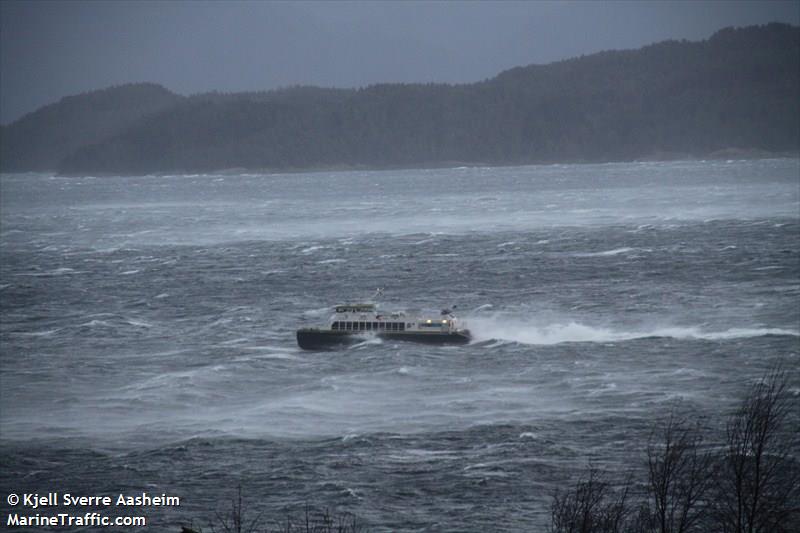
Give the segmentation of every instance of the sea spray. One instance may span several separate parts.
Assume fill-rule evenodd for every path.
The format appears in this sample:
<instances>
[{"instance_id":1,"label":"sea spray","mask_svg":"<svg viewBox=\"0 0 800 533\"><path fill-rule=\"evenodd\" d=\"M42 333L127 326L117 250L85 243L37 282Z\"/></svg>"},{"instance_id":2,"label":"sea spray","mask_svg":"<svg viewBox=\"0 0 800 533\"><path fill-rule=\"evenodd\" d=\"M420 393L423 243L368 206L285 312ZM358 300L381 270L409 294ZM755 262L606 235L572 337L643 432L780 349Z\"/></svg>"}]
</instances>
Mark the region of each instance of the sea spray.
<instances>
[{"instance_id":1,"label":"sea spray","mask_svg":"<svg viewBox=\"0 0 800 533\"><path fill-rule=\"evenodd\" d=\"M671 326L631 329L617 329L610 327L594 326L570 320L548 322L534 317L527 320L516 318L509 318L501 313L490 316L475 316L467 318L467 324L476 342L495 340L533 345L550 345L575 342L587 342L604 343L625 341L644 338L663 337L685 340L695 339L712 341L773 335L800 336L800 331L794 329L776 328L737 327L719 331L708 330L694 326Z\"/></svg>"}]
</instances>

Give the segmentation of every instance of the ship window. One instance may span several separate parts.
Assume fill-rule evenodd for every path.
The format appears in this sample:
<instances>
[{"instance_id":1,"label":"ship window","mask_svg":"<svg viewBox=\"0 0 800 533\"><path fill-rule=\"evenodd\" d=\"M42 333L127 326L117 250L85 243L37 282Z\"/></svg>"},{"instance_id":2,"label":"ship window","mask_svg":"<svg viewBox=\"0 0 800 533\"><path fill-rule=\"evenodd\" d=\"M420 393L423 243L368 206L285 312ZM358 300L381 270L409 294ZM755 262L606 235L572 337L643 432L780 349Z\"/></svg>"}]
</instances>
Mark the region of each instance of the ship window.
<instances>
[{"instance_id":1,"label":"ship window","mask_svg":"<svg viewBox=\"0 0 800 533\"><path fill-rule=\"evenodd\" d=\"M398 328L398 323L392 323L391 325L392 331L396 331L400 328Z\"/></svg>"},{"instance_id":2,"label":"ship window","mask_svg":"<svg viewBox=\"0 0 800 533\"><path fill-rule=\"evenodd\" d=\"M372 328L373 330L377 330L379 326L378 322L373 322L372 324Z\"/></svg>"},{"instance_id":3,"label":"ship window","mask_svg":"<svg viewBox=\"0 0 800 533\"><path fill-rule=\"evenodd\" d=\"M405 329L405 323L399 323L399 327L400 331L404 331Z\"/></svg>"},{"instance_id":4,"label":"ship window","mask_svg":"<svg viewBox=\"0 0 800 533\"><path fill-rule=\"evenodd\" d=\"M359 329L361 330L365 330L366 328L365 322L359 322Z\"/></svg>"},{"instance_id":5,"label":"ship window","mask_svg":"<svg viewBox=\"0 0 800 533\"><path fill-rule=\"evenodd\" d=\"M337 322L333 322L332 327L333 330L338 330L339 328L339 323Z\"/></svg>"},{"instance_id":6,"label":"ship window","mask_svg":"<svg viewBox=\"0 0 800 533\"><path fill-rule=\"evenodd\" d=\"M352 330L353 328L353 323L348 321L347 323L346 321L346 329L348 330Z\"/></svg>"},{"instance_id":7,"label":"ship window","mask_svg":"<svg viewBox=\"0 0 800 533\"><path fill-rule=\"evenodd\" d=\"M379 329L385 329L385 323L381 322L379 324Z\"/></svg>"},{"instance_id":8,"label":"ship window","mask_svg":"<svg viewBox=\"0 0 800 533\"><path fill-rule=\"evenodd\" d=\"M367 322L366 324L367 328L365 329L369 330L372 330L372 324L371 322Z\"/></svg>"}]
</instances>

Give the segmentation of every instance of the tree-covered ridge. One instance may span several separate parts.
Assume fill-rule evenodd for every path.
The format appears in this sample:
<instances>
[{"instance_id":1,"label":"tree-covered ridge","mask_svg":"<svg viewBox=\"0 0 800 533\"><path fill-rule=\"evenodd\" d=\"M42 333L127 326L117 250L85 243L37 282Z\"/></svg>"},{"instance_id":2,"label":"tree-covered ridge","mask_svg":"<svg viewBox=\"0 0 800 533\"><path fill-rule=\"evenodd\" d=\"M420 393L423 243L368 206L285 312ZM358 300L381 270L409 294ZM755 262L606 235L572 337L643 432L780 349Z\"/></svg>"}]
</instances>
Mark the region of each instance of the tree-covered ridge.
<instances>
[{"instance_id":1,"label":"tree-covered ridge","mask_svg":"<svg viewBox=\"0 0 800 533\"><path fill-rule=\"evenodd\" d=\"M0 164L3 171L33 171L54 170L65 157L83 146L100 142L123 131L138 119L173 105L183 97L177 95L156 84L140 83L123 85L62 98L59 102L45 106L0 129Z\"/></svg>"},{"instance_id":2,"label":"tree-covered ridge","mask_svg":"<svg viewBox=\"0 0 800 533\"><path fill-rule=\"evenodd\" d=\"M201 171L231 168L278 169L447 165L452 163L517 164L538 162L623 160L699 156L727 149L797 153L800 149L800 28L781 24L722 30L703 42L667 41L636 50L604 52L549 64L514 68L482 82L460 85L434 84L381 84L359 89L333 89L298 87L258 93L206 94L174 99L171 104L136 118L102 139L81 137L85 141L61 158L57 169L64 173L124 173ZM3 167L6 171L6 136L17 142L14 122L3 135ZM14 146L27 147L31 138ZM20 160L11 152L9 161Z\"/></svg>"}]
</instances>

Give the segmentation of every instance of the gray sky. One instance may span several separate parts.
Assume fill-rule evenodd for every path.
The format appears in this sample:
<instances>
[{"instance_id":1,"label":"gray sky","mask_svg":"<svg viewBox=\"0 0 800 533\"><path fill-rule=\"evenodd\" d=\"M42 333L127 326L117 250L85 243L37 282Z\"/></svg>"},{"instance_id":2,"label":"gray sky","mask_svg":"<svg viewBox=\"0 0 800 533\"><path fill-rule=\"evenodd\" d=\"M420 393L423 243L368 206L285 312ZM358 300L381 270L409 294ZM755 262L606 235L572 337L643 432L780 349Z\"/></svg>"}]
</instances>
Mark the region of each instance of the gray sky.
<instances>
[{"instance_id":1,"label":"gray sky","mask_svg":"<svg viewBox=\"0 0 800 533\"><path fill-rule=\"evenodd\" d=\"M5 124L64 96L123 83L143 81L157 82L182 95L210 91L262 90L297 84L343 87L356 87L381 82L471 82L485 79L514 66L549 62L603 50L632 48L667 39L703 40L720 28L780 21L800 25L800 0L762 1L498 2L361 2L83 1L29 2L0 0L0 123Z\"/></svg>"}]
</instances>

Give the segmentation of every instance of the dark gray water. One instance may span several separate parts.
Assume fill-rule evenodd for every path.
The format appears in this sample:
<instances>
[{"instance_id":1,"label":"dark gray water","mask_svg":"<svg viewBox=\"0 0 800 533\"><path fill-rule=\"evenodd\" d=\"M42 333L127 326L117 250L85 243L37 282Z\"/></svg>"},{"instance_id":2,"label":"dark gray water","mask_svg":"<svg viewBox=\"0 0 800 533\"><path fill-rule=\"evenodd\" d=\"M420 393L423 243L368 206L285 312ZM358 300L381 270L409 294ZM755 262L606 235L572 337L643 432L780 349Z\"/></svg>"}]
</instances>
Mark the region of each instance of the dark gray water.
<instances>
[{"instance_id":1,"label":"dark gray water","mask_svg":"<svg viewBox=\"0 0 800 533\"><path fill-rule=\"evenodd\" d=\"M164 493L181 497L180 508L147 508L148 531L177 531L190 522L206 527L215 509L223 509L239 484L251 511L278 521L308 505L356 514L374 531L538 531L547 525L551 492L570 483L589 461L613 472L636 465L653 423L674 407L713 419L731 411L752 382L780 360L789 371L793 395L800 395L800 162L785 160L577 165L275 175L221 175L61 178L39 175L3 175L0 184L0 343L0 413L2 518L5 527L8 493L59 491L77 494ZM327 322L331 305L368 298L377 286L385 289L383 308L429 311L454 304L476 337L467 347L433 347L368 339L356 346L328 353L299 352L293 334L297 327Z\"/></svg>"}]
</instances>

